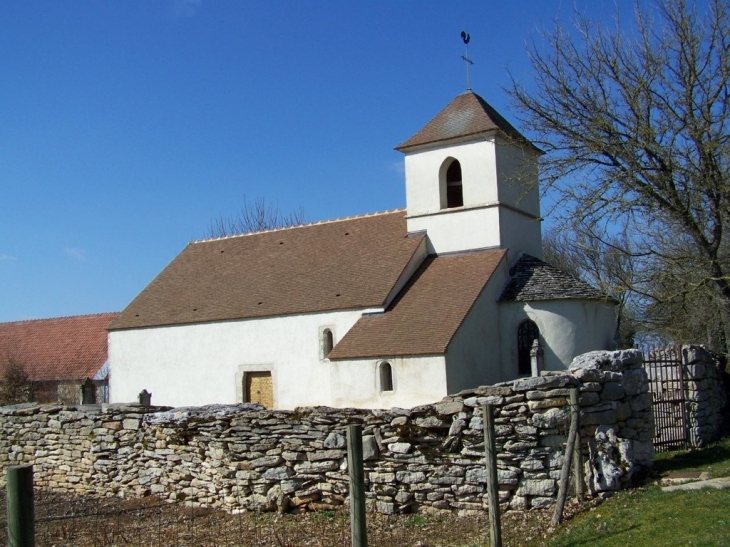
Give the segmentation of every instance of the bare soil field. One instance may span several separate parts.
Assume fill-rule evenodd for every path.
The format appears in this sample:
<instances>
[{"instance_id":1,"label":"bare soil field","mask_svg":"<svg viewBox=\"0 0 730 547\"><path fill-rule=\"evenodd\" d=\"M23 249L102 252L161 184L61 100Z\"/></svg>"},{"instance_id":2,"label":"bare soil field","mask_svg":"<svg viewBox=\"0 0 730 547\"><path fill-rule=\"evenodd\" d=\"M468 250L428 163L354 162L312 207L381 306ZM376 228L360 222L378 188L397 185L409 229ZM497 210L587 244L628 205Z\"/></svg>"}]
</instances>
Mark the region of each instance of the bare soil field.
<instances>
[{"instance_id":1,"label":"bare soil field","mask_svg":"<svg viewBox=\"0 0 730 547\"><path fill-rule=\"evenodd\" d=\"M38 491L36 495L36 547L111 547L122 546L167 547L188 546L205 547L220 546L291 547L300 546L323 547L350 547L350 517L346 511L287 514L245 512L233 515L223 512L168 503L153 497L131 500L111 498L74 497ZM372 547L384 546L415 547L465 547L489 545L487 513L460 517L454 514L385 516L370 512L368 516L368 544ZM517 547L547 537L551 511L511 512L502 514L503 544ZM0 497L0 545L6 544L5 501ZM580 510L582 506L568 505L566 517Z\"/></svg>"}]
</instances>

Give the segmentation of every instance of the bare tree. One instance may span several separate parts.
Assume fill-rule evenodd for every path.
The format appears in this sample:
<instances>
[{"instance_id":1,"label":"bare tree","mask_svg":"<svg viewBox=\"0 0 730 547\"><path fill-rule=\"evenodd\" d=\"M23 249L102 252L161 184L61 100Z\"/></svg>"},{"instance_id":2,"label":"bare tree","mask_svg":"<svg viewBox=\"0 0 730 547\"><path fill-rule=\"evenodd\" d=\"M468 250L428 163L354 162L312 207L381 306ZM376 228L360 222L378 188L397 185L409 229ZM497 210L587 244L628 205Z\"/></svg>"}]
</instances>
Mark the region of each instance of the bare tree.
<instances>
[{"instance_id":1,"label":"bare tree","mask_svg":"<svg viewBox=\"0 0 730 547\"><path fill-rule=\"evenodd\" d=\"M639 320L645 300L632 289L637 285L637 275L632 257L623 253L620 249L630 247L630 243L623 236L615 236L606 241L601 240L587 226L579 229L567 230L556 228L546 231L543 237L543 258L547 262L594 286L617 302L617 324L615 342L618 347L633 347L636 335L641 327Z\"/></svg>"},{"instance_id":2,"label":"bare tree","mask_svg":"<svg viewBox=\"0 0 730 547\"><path fill-rule=\"evenodd\" d=\"M0 387L0 406L29 402L34 399L34 393L33 384L27 374L21 361L9 356L6 361L6 364L2 379L2 384Z\"/></svg>"},{"instance_id":3,"label":"bare tree","mask_svg":"<svg viewBox=\"0 0 730 547\"><path fill-rule=\"evenodd\" d=\"M300 225L307 222L306 215L301 208L287 214L282 213L276 203L267 202L264 198L258 198L252 203L248 202L244 196L244 202L240 211L235 215L228 217L222 215L212 221L206 233L206 237L213 238L294 226Z\"/></svg>"},{"instance_id":4,"label":"bare tree","mask_svg":"<svg viewBox=\"0 0 730 547\"><path fill-rule=\"evenodd\" d=\"M564 207L563 221L592 226L605 242L612 233L628 234L631 248L616 247L632 259L642 278L630 288L669 308L672 303L691 302L694 294L713 298L722 318L727 318L730 301L730 258L725 234L730 212L730 0L708 0L700 5L691 0L656 0L648 4L637 4L634 26L627 31L618 23L611 29L577 15L574 34L559 27L542 35L544 40L534 41L529 49L534 76L533 86L513 80L509 91L525 128L536 135L535 143L547 152L541 161L541 182L559 193Z\"/></svg>"}]
</instances>

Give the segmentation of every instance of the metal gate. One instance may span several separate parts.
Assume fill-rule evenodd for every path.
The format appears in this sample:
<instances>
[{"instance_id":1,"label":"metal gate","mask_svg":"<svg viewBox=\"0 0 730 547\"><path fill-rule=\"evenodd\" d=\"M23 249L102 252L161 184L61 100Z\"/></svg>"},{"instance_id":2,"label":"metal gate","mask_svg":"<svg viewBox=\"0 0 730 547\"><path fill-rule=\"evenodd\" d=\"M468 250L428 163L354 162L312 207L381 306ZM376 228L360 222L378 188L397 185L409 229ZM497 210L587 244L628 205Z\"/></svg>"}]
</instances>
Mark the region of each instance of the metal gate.
<instances>
[{"instance_id":1,"label":"metal gate","mask_svg":"<svg viewBox=\"0 0 730 547\"><path fill-rule=\"evenodd\" d=\"M679 346L644 351L644 365L649 381L649 389L653 398L652 409L655 423L653 443L657 451L664 451L688 448L688 437L685 400L685 383L681 350Z\"/></svg>"}]
</instances>

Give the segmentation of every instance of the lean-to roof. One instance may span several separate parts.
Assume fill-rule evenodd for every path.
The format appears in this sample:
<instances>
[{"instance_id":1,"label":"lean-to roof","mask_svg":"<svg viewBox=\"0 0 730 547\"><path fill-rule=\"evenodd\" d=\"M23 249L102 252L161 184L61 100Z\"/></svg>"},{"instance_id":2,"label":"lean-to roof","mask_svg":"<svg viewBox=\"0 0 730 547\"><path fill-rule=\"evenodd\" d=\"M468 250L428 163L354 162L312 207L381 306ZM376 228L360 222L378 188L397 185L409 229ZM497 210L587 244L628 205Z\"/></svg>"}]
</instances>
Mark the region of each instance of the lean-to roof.
<instances>
[{"instance_id":1,"label":"lean-to roof","mask_svg":"<svg viewBox=\"0 0 730 547\"><path fill-rule=\"evenodd\" d=\"M557 268L531 255L523 254L510 271L511 280L505 288L500 298L501 301L527 301L569 299L602 300L613 301L592 286Z\"/></svg>"},{"instance_id":2,"label":"lean-to roof","mask_svg":"<svg viewBox=\"0 0 730 547\"><path fill-rule=\"evenodd\" d=\"M408 237L404 210L190 243L132 302L112 324L110 330L265 317L384 306L387 298L425 236Z\"/></svg>"},{"instance_id":3,"label":"lean-to roof","mask_svg":"<svg viewBox=\"0 0 730 547\"><path fill-rule=\"evenodd\" d=\"M362 317L328 355L330 359L347 359L417 355L435 355L445 353L452 338L505 255L506 250L492 250L427 258L398 296L383 314Z\"/></svg>"}]
</instances>

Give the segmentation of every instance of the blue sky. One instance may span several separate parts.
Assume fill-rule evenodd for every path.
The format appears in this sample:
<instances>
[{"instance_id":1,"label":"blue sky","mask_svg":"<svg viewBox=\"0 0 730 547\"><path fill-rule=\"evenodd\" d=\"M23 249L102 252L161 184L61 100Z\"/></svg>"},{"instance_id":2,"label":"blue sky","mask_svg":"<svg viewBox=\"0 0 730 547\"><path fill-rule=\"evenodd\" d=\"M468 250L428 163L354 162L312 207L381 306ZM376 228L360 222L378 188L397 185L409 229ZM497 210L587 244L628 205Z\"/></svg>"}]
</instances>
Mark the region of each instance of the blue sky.
<instances>
[{"instance_id":1,"label":"blue sky","mask_svg":"<svg viewBox=\"0 0 730 547\"><path fill-rule=\"evenodd\" d=\"M402 156L392 148L415 132L466 87L461 30L471 33L471 87L510 120L515 121L502 86L509 85L508 69L521 80L529 75L525 43L538 29L571 16L574 3L555 0L475 1L371 1L107 0L14 1L0 4L0 322L122 310L189 242L203 238L212 218L235 213L244 201L262 197L286 211L301 207L312 221L398 208L405 206ZM611 0L576 0L577 9L608 20L616 7ZM618 2L629 15L634 2Z\"/></svg>"}]
</instances>

